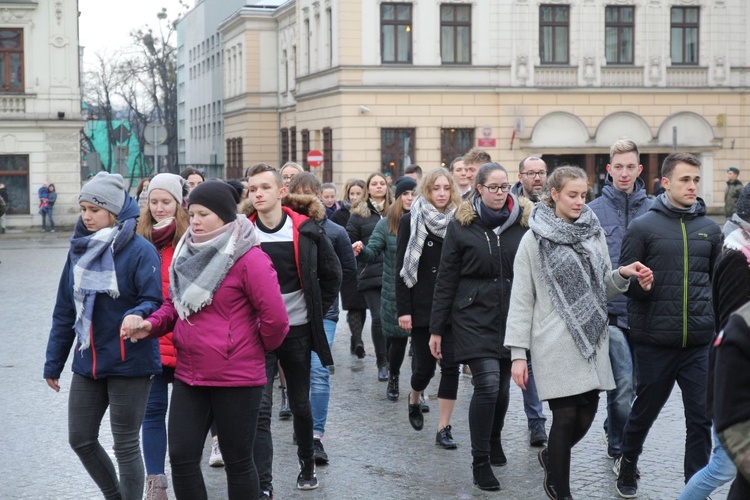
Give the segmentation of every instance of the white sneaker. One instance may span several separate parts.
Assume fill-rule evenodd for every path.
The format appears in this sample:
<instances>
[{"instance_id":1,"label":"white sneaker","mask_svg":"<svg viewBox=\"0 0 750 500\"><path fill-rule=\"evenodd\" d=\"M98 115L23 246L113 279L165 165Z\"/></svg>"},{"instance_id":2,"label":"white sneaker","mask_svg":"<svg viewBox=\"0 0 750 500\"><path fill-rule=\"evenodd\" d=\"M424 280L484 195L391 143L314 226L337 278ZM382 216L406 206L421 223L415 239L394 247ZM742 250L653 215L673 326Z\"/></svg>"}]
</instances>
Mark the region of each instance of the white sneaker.
<instances>
[{"instance_id":1,"label":"white sneaker","mask_svg":"<svg viewBox=\"0 0 750 500\"><path fill-rule=\"evenodd\" d=\"M209 460L209 465L212 467L223 467L224 463L218 441L213 441L211 454Z\"/></svg>"}]
</instances>

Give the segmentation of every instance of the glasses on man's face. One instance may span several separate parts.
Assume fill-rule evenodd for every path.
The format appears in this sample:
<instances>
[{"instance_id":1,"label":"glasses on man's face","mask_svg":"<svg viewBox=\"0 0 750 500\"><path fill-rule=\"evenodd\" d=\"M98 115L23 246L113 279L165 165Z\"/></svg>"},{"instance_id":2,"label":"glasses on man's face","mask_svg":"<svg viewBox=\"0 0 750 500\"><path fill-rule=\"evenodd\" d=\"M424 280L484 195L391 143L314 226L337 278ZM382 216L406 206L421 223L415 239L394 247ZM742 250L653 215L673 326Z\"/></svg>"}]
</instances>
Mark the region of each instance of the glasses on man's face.
<instances>
[{"instance_id":1,"label":"glasses on man's face","mask_svg":"<svg viewBox=\"0 0 750 500\"><path fill-rule=\"evenodd\" d=\"M511 184L505 183L507 184L497 185L481 185L491 193L497 193L499 189L501 192L505 193L509 192L511 188Z\"/></svg>"},{"instance_id":2,"label":"glasses on man's face","mask_svg":"<svg viewBox=\"0 0 750 500\"><path fill-rule=\"evenodd\" d=\"M281 178L285 181L290 181L295 176L291 175L285 175Z\"/></svg>"},{"instance_id":3,"label":"glasses on man's face","mask_svg":"<svg viewBox=\"0 0 750 500\"><path fill-rule=\"evenodd\" d=\"M523 175L530 179L535 177L538 176L541 178L545 178L547 176L547 172L545 171L530 171L526 172L523 172L522 175Z\"/></svg>"}]
</instances>

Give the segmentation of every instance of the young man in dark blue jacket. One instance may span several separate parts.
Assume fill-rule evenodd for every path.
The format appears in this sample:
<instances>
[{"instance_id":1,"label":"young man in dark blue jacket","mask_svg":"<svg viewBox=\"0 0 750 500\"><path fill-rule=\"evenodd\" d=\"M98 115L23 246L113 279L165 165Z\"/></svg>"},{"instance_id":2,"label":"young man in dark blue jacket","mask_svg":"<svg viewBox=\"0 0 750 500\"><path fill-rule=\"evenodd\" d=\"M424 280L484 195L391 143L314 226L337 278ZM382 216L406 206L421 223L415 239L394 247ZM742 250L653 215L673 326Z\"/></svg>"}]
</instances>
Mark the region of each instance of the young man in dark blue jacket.
<instances>
[{"instance_id":1,"label":"young man in dark blue jacket","mask_svg":"<svg viewBox=\"0 0 750 500\"><path fill-rule=\"evenodd\" d=\"M707 416L706 399L709 344L713 338L714 320L711 296L711 284L714 265L721 251L721 232L718 225L706 216L706 205L698 195L701 163L694 155L673 152L664 161L662 167L662 182L665 192L657 197L650 211L631 223L624 237L620 257L620 266L639 261L653 270L655 283L647 292L634 282L629 289L628 315L637 379L636 398L625 426L622 444L622 457L614 464L618 477L616 487L621 498L634 498L637 494L637 462L649 430L669 397L676 381L681 388L686 418L686 437L684 471L686 481L708 463L711 449L711 423Z\"/></svg>"},{"instance_id":2,"label":"young man in dark blue jacket","mask_svg":"<svg viewBox=\"0 0 750 500\"><path fill-rule=\"evenodd\" d=\"M597 216L605 232L612 268L616 269L619 265L622 240L629 225L635 218L648 212L653 202L647 195L644 182L639 176L643 170L640 160L638 147L633 141L624 139L614 143L610 150L610 162L607 166L607 182L602 191L602 195L588 204ZM616 388L607 392L607 419L605 425L608 444L607 454L609 458L616 458L620 455L623 430L634 396L632 357L628 339L629 333L627 313L627 297L620 295L608 303L609 327L609 352Z\"/></svg>"}]
</instances>

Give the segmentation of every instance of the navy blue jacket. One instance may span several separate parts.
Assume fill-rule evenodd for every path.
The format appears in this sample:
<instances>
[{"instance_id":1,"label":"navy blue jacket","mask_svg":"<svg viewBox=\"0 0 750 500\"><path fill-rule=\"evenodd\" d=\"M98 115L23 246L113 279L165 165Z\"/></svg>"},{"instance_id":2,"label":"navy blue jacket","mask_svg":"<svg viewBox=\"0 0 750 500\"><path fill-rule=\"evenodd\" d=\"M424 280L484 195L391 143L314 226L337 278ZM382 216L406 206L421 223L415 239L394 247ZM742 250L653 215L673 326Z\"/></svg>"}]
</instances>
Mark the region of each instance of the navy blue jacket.
<instances>
[{"instance_id":1,"label":"navy blue jacket","mask_svg":"<svg viewBox=\"0 0 750 500\"><path fill-rule=\"evenodd\" d=\"M619 265L621 247L623 238L628 227L633 219L648 212L654 201L648 197L645 188L645 182L637 177L633 193L629 195L614 188L611 184L611 176L607 175L607 183L603 189L602 195L588 204L597 216L605 233L612 269L616 269ZM621 328L628 328L627 313L627 298L623 295L619 295L608 303L608 314L617 318L617 326Z\"/></svg>"},{"instance_id":2,"label":"navy blue jacket","mask_svg":"<svg viewBox=\"0 0 750 500\"><path fill-rule=\"evenodd\" d=\"M347 232L343 227L333 222L326 218L320 224L331 242L335 252L339 259L342 271L342 282L356 282L357 276L357 263L352 249L352 245ZM325 314L323 318L337 322L339 318L339 302L337 296L333 304Z\"/></svg>"},{"instance_id":3,"label":"navy blue jacket","mask_svg":"<svg viewBox=\"0 0 750 500\"><path fill-rule=\"evenodd\" d=\"M649 211L631 223L623 239L619 265L627 265L638 260L654 272L654 285L648 292L644 291L633 277L627 294L630 298L628 308L631 343L676 348L707 346L712 339L714 332L714 318L711 286L715 263L721 252L721 232L718 224L706 216L706 207L702 199L697 198L698 209L693 213L682 213L668 208L658 196Z\"/></svg>"},{"instance_id":4,"label":"navy blue jacket","mask_svg":"<svg viewBox=\"0 0 750 500\"><path fill-rule=\"evenodd\" d=\"M158 309L162 302L161 263L155 247L143 237L135 235L114 257L119 293L117 300L105 293L97 294L94 306L90 346L82 352L74 330L76 315L73 293L73 270L69 254L60 280L47 347L43 378L59 379L73 344L76 343L72 370L77 374L95 379L113 376L137 377L161 374L161 362L158 339L144 339L134 343L121 340L119 333L120 326L125 316L135 314L145 318ZM119 222L139 216L138 205L130 196L126 196L126 203L118 217Z\"/></svg>"}]
</instances>

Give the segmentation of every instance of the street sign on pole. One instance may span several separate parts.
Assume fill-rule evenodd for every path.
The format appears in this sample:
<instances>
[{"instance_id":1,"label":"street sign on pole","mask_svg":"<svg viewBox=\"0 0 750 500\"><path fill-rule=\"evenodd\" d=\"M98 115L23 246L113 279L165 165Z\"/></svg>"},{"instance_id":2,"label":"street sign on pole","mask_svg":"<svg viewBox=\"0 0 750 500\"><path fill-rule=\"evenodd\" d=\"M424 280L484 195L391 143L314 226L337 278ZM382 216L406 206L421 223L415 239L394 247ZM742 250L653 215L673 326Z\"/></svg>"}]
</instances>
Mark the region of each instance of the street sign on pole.
<instances>
[{"instance_id":1,"label":"street sign on pole","mask_svg":"<svg viewBox=\"0 0 750 500\"><path fill-rule=\"evenodd\" d=\"M324 160L324 157L322 152L318 150L310 150L307 156L307 163L312 167L317 167L321 166Z\"/></svg>"},{"instance_id":2,"label":"street sign on pole","mask_svg":"<svg viewBox=\"0 0 750 500\"><path fill-rule=\"evenodd\" d=\"M144 132L144 138L146 142L152 146L159 146L165 142L166 142L168 134L166 127L157 122L152 122L147 125ZM154 174L159 173L158 162L158 158L161 148L155 147L153 149L153 156Z\"/></svg>"}]
</instances>

